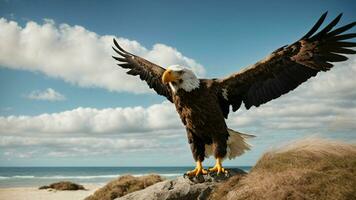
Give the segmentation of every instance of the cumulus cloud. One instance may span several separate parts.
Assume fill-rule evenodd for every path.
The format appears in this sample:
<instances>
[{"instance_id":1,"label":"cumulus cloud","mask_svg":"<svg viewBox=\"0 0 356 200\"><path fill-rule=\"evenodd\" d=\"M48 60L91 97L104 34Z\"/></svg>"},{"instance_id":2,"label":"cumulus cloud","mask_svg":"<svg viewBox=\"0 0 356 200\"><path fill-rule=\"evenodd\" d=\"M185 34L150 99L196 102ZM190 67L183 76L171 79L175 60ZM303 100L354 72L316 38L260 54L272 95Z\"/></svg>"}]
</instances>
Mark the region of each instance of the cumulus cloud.
<instances>
[{"instance_id":1,"label":"cumulus cloud","mask_svg":"<svg viewBox=\"0 0 356 200\"><path fill-rule=\"evenodd\" d=\"M0 51L0 66L5 67L36 72L40 72L48 76L61 79L67 82L83 87L96 87L103 88L113 91L122 91L138 93L145 93L150 91L145 83L141 81L136 77L128 76L123 69L117 67L111 56L113 52L111 48L112 44L113 35L104 35L102 36L88 30L81 26L71 26L67 24L56 25L53 20L45 20L42 25L29 20L23 28L14 21L9 21L0 17L0 49L6 49L6 51ZM152 61L164 67L175 64L180 64L191 68L199 75L204 75L205 71L202 65L192 59L185 56L174 48L161 44L155 44L152 49L147 49L137 42L120 37L116 39L123 47L129 51Z\"/></svg>"},{"instance_id":2,"label":"cumulus cloud","mask_svg":"<svg viewBox=\"0 0 356 200\"><path fill-rule=\"evenodd\" d=\"M36 156L39 154L42 156L67 157L71 157L81 155L89 156L94 155L102 155L115 153L140 152L151 151L166 147L165 145L159 145L156 139L143 139L121 138L111 138L89 137L74 137L66 138L30 137L6 136L0 138L0 148L6 149L3 154L3 156L24 158ZM25 150L27 151L19 151L20 149Z\"/></svg>"},{"instance_id":3,"label":"cumulus cloud","mask_svg":"<svg viewBox=\"0 0 356 200\"><path fill-rule=\"evenodd\" d=\"M86 134L117 134L124 133L158 131L182 128L177 114L174 110L174 107L168 102L164 102L161 104L156 104L146 108L138 106L139 107L111 108L104 109L86 108L80 107L76 109L57 113L47 114L43 114L35 116L16 116L0 117L0 134L34 134L71 134L72 136L75 134L79 135Z\"/></svg>"},{"instance_id":4,"label":"cumulus cloud","mask_svg":"<svg viewBox=\"0 0 356 200\"><path fill-rule=\"evenodd\" d=\"M54 101L62 101L66 99L66 97L62 94L58 92L51 88L47 88L47 89L43 91L37 90L31 92L30 94L26 95L27 98L35 100L39 100Z\"/></svg>"}]
</instances>

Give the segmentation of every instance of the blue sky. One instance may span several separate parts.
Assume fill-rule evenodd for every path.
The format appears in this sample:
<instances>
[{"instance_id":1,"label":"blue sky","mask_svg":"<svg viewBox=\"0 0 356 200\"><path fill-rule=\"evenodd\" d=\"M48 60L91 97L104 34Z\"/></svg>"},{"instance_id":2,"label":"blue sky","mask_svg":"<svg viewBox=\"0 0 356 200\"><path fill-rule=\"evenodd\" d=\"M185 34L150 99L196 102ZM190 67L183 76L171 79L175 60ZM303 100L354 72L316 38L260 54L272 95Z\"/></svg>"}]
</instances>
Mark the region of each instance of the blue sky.
<instances>
[{"instance_id":1,"label":"blue sky","mask_svg":"<svg viewBox=\"0 0 356 200\"><path fill-rule=\"evenodd\" d=\"M0 0L0 35L5 42L0 54L0 124L1 129L0 156L2 166L53 165L71 166L90 165L138 166L145 165L191 165L193 161L186 140L186 136L172 105L147 89L144 84L134 78L127 78L111 59L111 37L116 36L129 50L164 66L177 63L191 67L202 77L223 77L259 60L275 49L295 41L308 31L322 13L329 11L329 21L341 12L345 13L340 23L346 24L355 20L356 3L352 1L274 1L267 4L263 1L227 1L223 3L215 1L145 1L139 2L111 1L8 1ZM336 65L340 68L321 75L289 94L256 109L239 111L231 116L228 122L232 128L258 135L251 142L254 146L254 150L235 160L226 162L227 165L252 165L265 150L297 138L311 135L348 140L356 139L353 122L356 118L353 87L356 83L352 78L355 68L355 57L346 63ZM158 112L152 117L147 111Z\"/></svg>"}]
</instances>

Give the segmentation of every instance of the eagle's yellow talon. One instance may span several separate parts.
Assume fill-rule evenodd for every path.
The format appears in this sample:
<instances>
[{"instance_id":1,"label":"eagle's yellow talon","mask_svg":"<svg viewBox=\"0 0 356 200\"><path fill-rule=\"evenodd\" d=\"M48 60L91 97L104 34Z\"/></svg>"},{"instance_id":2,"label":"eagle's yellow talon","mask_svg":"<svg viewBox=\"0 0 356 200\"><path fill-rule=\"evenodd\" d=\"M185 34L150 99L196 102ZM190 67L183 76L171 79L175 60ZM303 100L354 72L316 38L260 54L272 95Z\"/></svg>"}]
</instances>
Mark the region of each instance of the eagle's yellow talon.
<instances>
[{"instance_id":1,"label":"eagle's yellow talon","mask_svg":"<svg viewBox=\"0 0 356 200\"><path fill-rule=\"evenodd\" d=\"M191 171L189 171L186 173L189 177L196 176L200 176L198 175L202 174L204 175L208 173L207 170L205 170L202 166L202 165L201 161L197 161L197 164L195 169Z\"/></svg>"},{"instance_id":2,"label":"eagle's yellow talon","mask_svg":"<svg viewBox=\"0 0 356 200\"><path fill-rule=\"evenodd\" d=\"M219 175L222 171L222 173L227 173L227 170L224 169L221 164L221 160L222 159L218 158L216 159L216 163L214 167L209 169L210 172L215 172Z\"/></svg>"}]
</instances>

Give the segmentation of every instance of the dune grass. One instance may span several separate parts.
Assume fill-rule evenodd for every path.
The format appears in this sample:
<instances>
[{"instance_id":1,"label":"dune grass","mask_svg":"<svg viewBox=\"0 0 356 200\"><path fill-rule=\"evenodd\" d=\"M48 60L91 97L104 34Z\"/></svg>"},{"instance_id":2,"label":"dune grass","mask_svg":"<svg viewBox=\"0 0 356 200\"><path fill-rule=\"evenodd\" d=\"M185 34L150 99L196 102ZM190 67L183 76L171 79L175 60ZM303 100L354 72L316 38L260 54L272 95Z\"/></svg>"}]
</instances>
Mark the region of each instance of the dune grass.
<instances>
[{"instance_id":1,"label":"dune grass","mask_svg":"<svg viewBox=\"0 0 356 200\"><path fill-rule=\"evenodd\" d=\"M277 200L282 199L306 199L317 200L321 199L330 200L343 200L356 199L356 145L341 142L315 138L307 138L268 152L263 155L248 175L240 179L231 179L217 187L213 192L209 199L220 199L233 200L246 199L273 199Z\"/></svg>"},{"instance_id":2,"label":"dune grass","mask_svg":"<svg viewBox=\"0 0 356 200\"><path fill-rule=\"evenodd\" d=\"M92 195L84 199L87 200L111 200L125 195L129 193L143 189L147 187L163 180L163 178L158 175L149 175L140 177L136 177L129 175L125 175L111 181L103 187L99 189Z\"/></svg>"},{"instance_id":3,"label":"dune grass","mask_svg":"<svg viewBox=\"0 0 356 200\"><path fill-rule=\"evenodd\" d=\"M39 187L39 189L47 189L64 190L85 190L84 186L68 181L63 181L59 182L53 183L52 184Z\"/></svg>"}]
</instances>

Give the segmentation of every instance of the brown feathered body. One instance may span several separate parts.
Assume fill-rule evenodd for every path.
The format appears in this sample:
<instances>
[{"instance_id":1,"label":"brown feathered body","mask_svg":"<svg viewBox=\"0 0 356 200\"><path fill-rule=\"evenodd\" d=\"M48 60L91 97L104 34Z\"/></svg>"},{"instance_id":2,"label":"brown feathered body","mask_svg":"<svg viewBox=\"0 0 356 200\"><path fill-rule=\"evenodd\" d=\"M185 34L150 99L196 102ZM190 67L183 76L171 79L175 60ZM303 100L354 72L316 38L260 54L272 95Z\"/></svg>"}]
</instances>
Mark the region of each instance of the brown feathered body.
<instances>
[{"instance_id":1,"label":"brown feathered body","mask_svg":"<svg viewBox=\"0 0 356 200\"><path fill-rule=\"evenodd\" d=\"M189 143L195 160L203 161L205 156L205 145L213 145L215 148L213 153L215 157L226 157L227 141L229 136L223 113L219 105L219 95L220 93L218 85L212 80L200 80L200 87L189 92L182 90L178 90L176 94L173 95L173 101L182 121L185 126Z\"/></svg>"}]
</instances>

